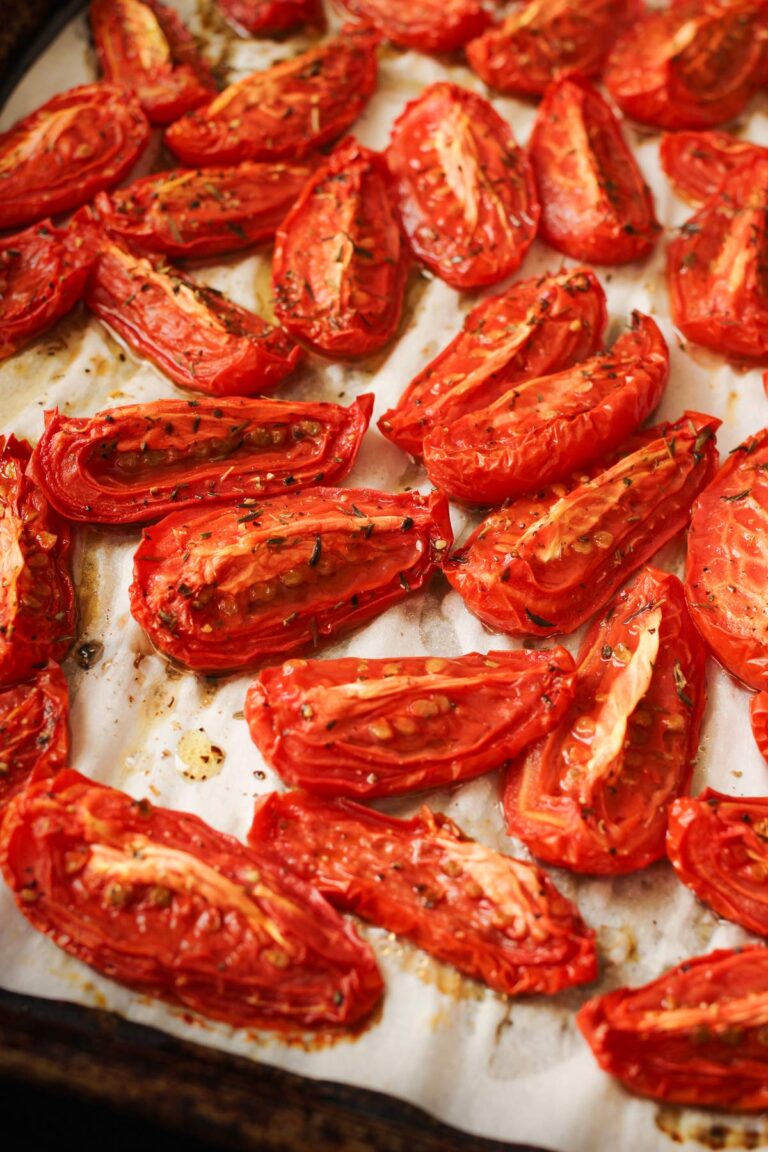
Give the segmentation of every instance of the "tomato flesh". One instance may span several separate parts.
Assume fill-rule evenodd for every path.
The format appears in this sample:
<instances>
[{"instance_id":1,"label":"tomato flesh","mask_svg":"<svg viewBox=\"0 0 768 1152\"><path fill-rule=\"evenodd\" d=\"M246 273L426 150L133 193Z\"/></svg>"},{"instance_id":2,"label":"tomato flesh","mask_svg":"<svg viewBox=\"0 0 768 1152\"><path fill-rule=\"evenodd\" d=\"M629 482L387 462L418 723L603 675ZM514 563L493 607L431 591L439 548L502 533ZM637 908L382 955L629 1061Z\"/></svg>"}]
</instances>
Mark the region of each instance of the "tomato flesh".
<instances>
[{"instance_id":1,"label":"tomato flesh","mask_svg":"<svg viewBox=\"0 0 768 1152\"><path fill-rule=\"evenodd\" d=\"M226 19L241 33L254 35L279 33L307 23L323 28L324 22L321 0L219 0L219 8Z\"/></svg>"},{"instance_id":2,"label":"tomato flesh","mask_svg":"<svg viewBox=\"0 0 768 1152\"><path fill-rule=\"evenodd\" d=\"M754 160L768 157L768 149L722 131L677 131L663 134L660 148L660 160L665 171L677 193L686 199L695 202L706 202L718 191L725 178L737 168Z\"/></svg>"},{"instance_id":3,"label":"tomato flesh","mask_svg":"<svg viewBox=\"0 0 768 1152\"><path fill-rule=\"evenodd\" d=\"M752 731L757 747L764 759L768 762L768 690L764 690L755 694L750 701L750 721Z\"/></svg>"},{"instance_id":4,"label":"tomato flesh","mask_svg":"<svg viewBox=\"0 0 768 1152\"><path fill-rule=\"evenodd\" d=\"M487 26L489 17L479 0L342 0L344 7L353 15L374 25L384 37L400 47L428 53L442 53L455 51L480 34Z\"/></svg>"},{"instance_id":5,"label":"tomato flesh","mask_svg":"<svg viewBox=\"0 0 768 1152\"><path fill-rule=\"evenodd\" d=\"M68 714L68 691L66 679L58 666L52 662L30 681L0 690L0 810L32 781L49 778L66 765L69 753Z\"/></svg>"}]
</instances>

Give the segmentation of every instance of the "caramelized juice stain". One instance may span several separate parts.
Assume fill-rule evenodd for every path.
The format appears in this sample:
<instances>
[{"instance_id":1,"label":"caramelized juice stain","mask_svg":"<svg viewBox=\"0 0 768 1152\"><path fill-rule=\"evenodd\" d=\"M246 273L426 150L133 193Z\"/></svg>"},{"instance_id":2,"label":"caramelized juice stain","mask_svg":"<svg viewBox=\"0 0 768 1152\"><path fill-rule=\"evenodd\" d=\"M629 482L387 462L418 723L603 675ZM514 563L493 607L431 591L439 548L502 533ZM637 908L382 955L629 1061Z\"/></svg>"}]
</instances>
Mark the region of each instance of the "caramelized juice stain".
<instances>
[{"instance_id":1,"label":"caramelized juice stain","mask_svg":"<svg viewBox=\"0 0 768 1152\"><path fill-rule=\"evenodd\" d=\"M656 1127L675 1143L680 1144L695 1142L708 1149L716 1150L725 1149L756 1149L768 1146L768 1122L764 1120L728 1118L726 1122L717 1121L709 1122L691 1117L683 1108L673 1105L662 1105L657 1109L654 1119Z\"/></svg>"}]
</instances>

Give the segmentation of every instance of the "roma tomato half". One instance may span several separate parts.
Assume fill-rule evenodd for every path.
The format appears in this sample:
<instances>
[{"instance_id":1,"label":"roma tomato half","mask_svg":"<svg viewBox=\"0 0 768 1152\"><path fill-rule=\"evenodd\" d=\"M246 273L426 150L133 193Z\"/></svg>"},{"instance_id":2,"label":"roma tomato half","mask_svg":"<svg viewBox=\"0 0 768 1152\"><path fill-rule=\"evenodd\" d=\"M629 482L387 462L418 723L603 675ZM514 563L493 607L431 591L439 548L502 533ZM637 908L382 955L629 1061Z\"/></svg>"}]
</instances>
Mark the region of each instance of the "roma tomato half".
<instances>
[{"instance_id":1,"label":"roma tomato half","mask_svg":"<svg viewBox=\"0 0 768 1152\"><path fill-rule=\"evenodd\" d=\"M57 664L51 663L31 680L0 690L0 810L30 783L40 779L48 779L66 766L69 752L68 713L68 689L66 679Z\"/></svg>"},{"instance_id":2,"label":"roma tomato half","mask_svg":"<svg viewBox=\"0 0 768 1152\"><path fill-rule=\"evenodd\" d=\"M384 37L400 47L428 53L442 53L456 51L482 32L489 22L489 16L480 0L340 0L345 8L353 15L374 25Z\"/></svg>"},{"instance_id":3,"label":"roma tomato half","mask_svg":"<svg viewBox=\"0 0 768 1152\"><path fill-rule=\"evenodd\" d=\"M665 133L662 138L660 148L661 163L676 192L685 199L695 202L705 202L717 192L726 177L737 168L756 159L768 158L768 149L723 131L679 131Z\"/></svg>"},{"instance_id":4,"label":"roma tomato half","mask_svg":"<svg viewBox=\"0 0 768 1152\"><path fill-rule=\"evenodd\" d=\"M325 24L321 0L218 0L218 7L228 22L244 35L269 35L283 32L307 23L323 28Z\"/></svg>"},{"instance_id":5,"label":"roma tomato half","mask_svg":"<svg viewBox=\"0 0 768 1152\"><path fill-rule=\"evenodd\" d=\"M750 720L752 732L757 746L764 759L768 762L768 688L755 694L750 701Z\"/></svg>"}]
</instances>

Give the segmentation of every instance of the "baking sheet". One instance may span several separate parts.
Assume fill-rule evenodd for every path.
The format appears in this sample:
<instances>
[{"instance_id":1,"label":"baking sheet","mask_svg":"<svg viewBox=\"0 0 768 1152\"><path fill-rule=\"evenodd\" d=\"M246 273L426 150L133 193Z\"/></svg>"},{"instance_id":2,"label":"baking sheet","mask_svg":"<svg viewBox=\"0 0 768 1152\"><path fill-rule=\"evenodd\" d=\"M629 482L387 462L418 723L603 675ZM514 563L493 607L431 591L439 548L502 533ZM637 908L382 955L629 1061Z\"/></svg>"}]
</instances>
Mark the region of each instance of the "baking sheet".
<instances>
[{"instance_id":1,"label":"baking sheet","mask_svg":"<svg viewBox=\"0 0 768 1152\"><path fill-rule=\"evenodd\" d=\"M631 1152L670 1148L682 1138L711 1144L713 1123L730 1147L768 1145L768 1120L730 1118L633 1099L599 1070L574 1024L575 1009L597 990L645 982L686 957L749 941L749 934L710 915L661 863L631 877L582 879L551 868L554 880L597 930L602 963L600 984L543 1000L507 1001L378 929L362 928L378 955L387 986L382 1014L360 1035L329 1046L295 1044L202 1021L126 991L74 961L29 927L5 889L0 890L0 968L5 989L104 1007L186 1038L311 1076L368 1087L409 1100L459 1128L497 1139L542 1144L562 1152ZM155 653L129 613L127 591L137 530L78 529L75 565L80 607L79 640L103 643L103 658L88 671L71 659L64 665L72 691L73 766L87 775L164 805L195 812L222 831L245 836L255 796L281 785L251 743L241 713L248 675L212 681L173 669ZM0 428L37 440L45 409L58 405L67 414L84 415L122 403L182 395L181 391L120 345L103 326L79 310L0 368ZM658 416L674 419L687 407L716 414L725 421L718 439L723 454L768 421L760 371L741 372L705 351L685 348L668 322L662 244L648 263L598 273L607 291L613 339L634 307L654 315L670 343L673 376ZM375 418L396 401L408 381L456 332L476 299L417 272L412 278L401 336L388 350L360 366L330 365L314 357L278 394L287 398L349 401L363 391L376 391ZM343 642L322 649L326 656L450 655L518 644L484 630L441 577ZM765 792L768 770L753 745L748 720L748 695L713 665L695 789L706 783L737 796ZM484 93L481 82L462 66L384 47L378 91L353 130L365 145L382 148L398 111L426 84L445 77ZM3 129L57 92L98 76L83 17L71 22L19 85L0 118ZM240 41L228 34L209 0L178 0L173 5L204 39L210 56L230 80L290 55L314 41L311 35L279 41ZM429 795L430 802L488 845L526 857L526 850L504 834L495 775ZM267 317L271 307L268 250L194 269L194 274ZM372 426L347 485L429 489L424 472L378 434ZM658 135L626 129L655 195L659 219L673 227L691 213L672 194L658 167ZM525 143L536 110L512 99L492 99ZM537 242L518 276L560 268L562 257ZM749 137L768 144L765 101L743 123ZM667 546L655 562L674 569L682 559L680 543ZM163 162L157 136L135 174ZM453 524L460 539L475 518L454 507ZM419 802L403 800L385 805L398 814L410 814ZM575 651L579 634L565 641Z\"/></svg>"}]
</instances>

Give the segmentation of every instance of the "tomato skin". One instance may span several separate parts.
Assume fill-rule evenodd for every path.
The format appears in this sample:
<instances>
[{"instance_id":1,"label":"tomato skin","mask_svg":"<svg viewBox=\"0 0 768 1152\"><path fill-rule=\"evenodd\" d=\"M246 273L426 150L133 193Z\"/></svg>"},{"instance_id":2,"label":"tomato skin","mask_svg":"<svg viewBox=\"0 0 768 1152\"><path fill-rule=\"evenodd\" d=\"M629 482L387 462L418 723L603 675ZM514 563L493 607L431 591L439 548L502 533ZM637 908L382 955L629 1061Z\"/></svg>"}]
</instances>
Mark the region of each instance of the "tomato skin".
<instances>
[{"instance_id":1,"label":"tomato skin","mask_svg":"<svg viewBox=\"0 0 768 1152\"><path fill-rule=\"evenodd\" d=\"M765 594L768 566L767 525L768 519L768 483L765 476L768 459L768 428L747 439L733 452L694 504L689 532L685 572L686 595L694 622L717 659L732 675L758 691L768 689L768 617Z\"/></svg>"},{"instance_id":2,"label":"tomato skin","mask_svg":"<svg viewBox=\"0 0 768 1152\"><path fill-rule=\"evenodd\" d=\"M459 290L495 284L518 269L536 235L539 211L532 171L525 153L517 146L510 127L484 98L456 84L441 82L427 87L418 98L408 104L394 125L386 156L396 184L399 205L404 227L416 256L444 281Z\"/></svg>"},{"instance_id":3,"label":"tomato skin","mask_svg":"<svg viewBox=\"0 0 768 1152\"><path fill-rule=\"evenodd\" d=\"M763 1111L768 1104L764 1035L768 1016L768 949L759 946L735 950L720 950L684 961L652 982L636 989L621 988L588 1001L577 1014L577 1022L601 1068L619 1079L628 1091L671 1102L738 1112Z\"/></svg>"},{"instance_id":4,"label":"tomato skin","mask_svg":"<svg viewBox=\"0 0 768 1152\"><path fill-rule=\"evenodd\" d=\"M298 159L341 136L355 122L376 87L378 34L367 27L344 26L339 35L296 57L277 64L265 72L253 74L229 86L206 107L185 115L167 130L165 140L172 152L189 167L217 164L236 164L246 159L259 160Z\"/></svg>"},{"instance_id":5,"label":"tomato skin","mask_svg":"<svg viewBox=\"0 0 768 1152\"><path fill-rule=\"evenodd\" d=\"M97 192L113 186L130 170L149 140L150 128L138 102L121 88L103 82L79 86L59 94L0 135L0 229L20 227L78 207L88 202Z\"/></svg>"},{"instance_id":6,"label":"tomato skin","mask_svg":"<svg viewBox=\"0 0 768 1152\"><path fill-rule=\"evenodd\" d=\"M750 699L750 722L753 735L758 748L764 759L768 762L768 689L757 693Z\"/></svg>"},{"instance_id":7,"label":"tomato skin","mask_svg":"<svg viewBox=\"0 0 768 1152\"><path fill-rule=\"evenodd\" d=\"M69 753L68 714L68 691L66 679L57 664L51 663L32 680L0 690L0 810L30 782L49 778L66 765Z\"/></svg>"},{"instance_id":8,"label":"tomato skin","mask_svg":"<svg viewBox=\"0 0 768 1152\"><path fill-rule=\"evenodd\" d=\"M677 131L663 134L660 147L660 158L662 166L677 193L687 200L700 203L706 201L718 191L726 176L739 167L754 160L768 156L768 149L722 131Z\"/></svg>"},{"instance_id":9,"label":"tomato skin","mask_svg":"<svg viewBox=\"0 0 768 1152\"><path fill-rule=\"evenodd\" d=\"M365 393L347 408L329 403L289 402L263 398L189 401L161 400L102 411L91 418L66 417L57 410L45 413L45 430L33 453L29 471L54 505L67 519L92 523L147 523L186 507L198 507L203 502L241 499L245 511L263 498L284 494L287 485L296 490L324 481L327 485L343 478L353 465L372 412L374 397Z\"/></svg>"},{"instance_id":10,"label":"tomato skin","mask_svg":"<svg viewBox=\"0 0 768 1152\"><path fill-rule=\"evenodd\" d=\"M534 865L497 853L466 837L450 819L423 806L412 819L397 819L348 801L327 802L299 791L280 795L274 792L258 800L248 842L275 855L282 865L318 889L338 909L354 913L408 939L431 954L506 996L534 993L550 994L597 978L594 933L584 925L574 904L560 895L550 878Z\"/></svg>"},{"instance_id":11,"label":"tomato skin","mask_svg":"<svg viewBox=\"0 0 768 1152\"><path fill-rule=\"evenodd\" d=\"M507 768L503 804L509 833L522 840L535 856L572 871L601 875L617 875L636 871L664 857L669 804L689 787L706 698L705 673L706 650L688 614L682 585L674 575L647 568L611 602L605 614L590 626L577 657L575 699L557 726Z\"/></svg>"},{"instance_id":12,"label":"tomato skin","mask_svg":"<svg viewBox=\"0 0 768 1152\"><path fill-rule=\"evenodd\" d=\"M0 834L0 866L24 916L61 948L107 976L134 989L240 1027L262 1027L280 1030L347 1025L371 1012L384 988L372 952L315 891L277 867L265 854L211 828L194 815L157 807L67 770L30 787L9 806Z\"/></svg>"},{"instance_id":13,"label":"tomato skin","mask_svg":"<svg viewBox=\"0 0 768 1152\"><path fill-rule=\"evenodd\" d=\"M568 75L552 83L541 103L528 148L541 206L540 238L567 256L587 262L614 265L642 259L653 250L660 228L655 213L652 194L622 133L621 125L606 101L588 81L578 75Z\"/></svg>"},{"instance_id":14,"label":"tomato skin","mask_svg":"<svg viewBox=\"0 0 768 1152\"><path fill-rule=\"evenodd\" d=\"M384 157L349 139L342 143L323 166L317 170L277 231L273 262L275 314L285 329L296 339L321 354L335 358L354 358L369 355L391 341L400 322L409 263L408 250L393 199Z\"/></svg>"},{"instance_id":15,"label":"tomato skin","mask_svg":"<svg viewBox=\"0 0 768 1152\"><path fill-rule=\"evenodd\" d=\"M384 37L399 47L427 53L441 53L454 52L482 33L489 23L489 16L478 0L341 0L345 8L354 16L374 25Z\"/></svg>"},{"instance_id":16,"label":"tomato skin","mask_svg":"<svg viewBox=\"0 0 768 1152\"><path fill-rule=\"evenodd\" d=\"M669 374L669 353L663 337L655 322L635 311L631 331L620 337L610 352L597 355L559 373L518 384L486 408L467 414L447 425L438 423L424 441L424 460L430 480L451 498L469 503L497 505L529 492L533 481L539 487L567 477L571 473L618 447L660 402Z\"/></svg>"},{"instance_id":17,"label":"tomato skin","mask_svg":"<svg viewBox=\"0 0 768 1152\"><path fill-rule=\"evenodd\" d=\"M572 698L573 660L564 648L557 648L539 652L492 652L485 656L475 653L454 658L296 660L262 671L247 693L245 712L252 738L268 762L286 783L326 797L345 796L368 799L457 783L495 769L557 723Z\"/></svg>"},{"instance_id":18,"label":"tomato skin","mask_svg":"<svg viewBox=\"0 0 768 1152\"><path fill-rule=\"evenodd\" d=\"M491 405L518 383L559 372L599 351L607 321L605 295L599 282L590 269L578 268L517 282L501 295L481 301L468 315L462 330L446 348L410 382L395 408L386 411L377 424L383 435L414 456L422 456L424 439L437 424L448 424L473 411Z\"/></svg>"},{"instance_id":19,"label":"tomato skin","mask_svg":"<svg viewBox=\"0 0 768 1152\"><path fill-rule=\"evenodd\" d=\"M238 505L172 514L144 533L134 560L134 580L130 590L131 611L160 651L195 670L214 673L243 668L300 651L359 625L426 583L452 541L447 502L441 494L390 494L371 490L316 487L291 496L274 497L247 511Z\"/></svg>"},{"instance_id":20,"label":"tomato skin","mask_svg":"<svg viewBox=\"0 0 768 1152\"><path fill-rule=\"evenodd\" d=\"M321 0L218 0L218 5L225 18L241 33L259 35L283 32L304 24L309 23L321 28L325 26Z\"/></svg>"}]
</instances>

